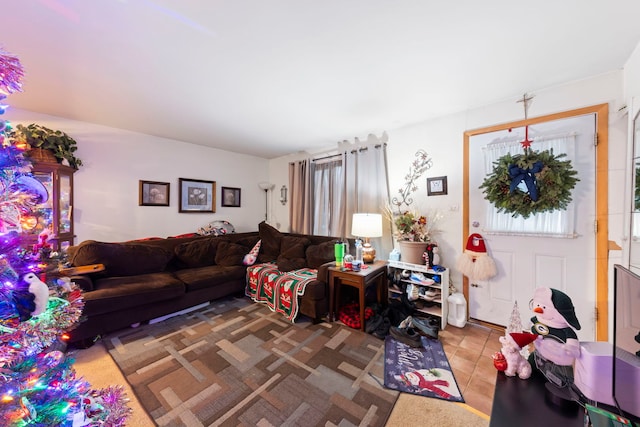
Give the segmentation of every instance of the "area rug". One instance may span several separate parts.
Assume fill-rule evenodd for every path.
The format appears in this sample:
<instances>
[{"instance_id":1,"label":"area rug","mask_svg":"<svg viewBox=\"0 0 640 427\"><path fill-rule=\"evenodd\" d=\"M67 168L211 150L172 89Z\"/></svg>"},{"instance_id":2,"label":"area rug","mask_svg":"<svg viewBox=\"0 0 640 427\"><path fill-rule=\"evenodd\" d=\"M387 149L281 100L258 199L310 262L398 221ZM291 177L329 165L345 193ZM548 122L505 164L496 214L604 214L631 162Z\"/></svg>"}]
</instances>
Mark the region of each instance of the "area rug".
<instances>
[{"instance_id":1,"label":"area rug","mask_svg":"<svg viewBox=\"0 0 640 427\"><path fill-rule=\"evenodd\" d=\"M107 350L123 373L144 408L159 426L210 426L361 425L384 426L399 393L381 386L384 370L384 343L372 336L336 323L313 324L309 321L300 320L293 324L263 305L254 303L245 297L214 302L210 306L157 323L108 335L104 340Z\"/></svg>"},{"instance_id":2,"label":"area rug","mask_svg":"<svg viewBox=\"0 0 640 427\"><path fill-rule=\"evenodd\" d=\"M421 336L422 347L411 347L388 336L385 339L385 366L384 385L391 389L409 393L451 401L464 402L441 342Z\"/></svg>"}]
</instances>

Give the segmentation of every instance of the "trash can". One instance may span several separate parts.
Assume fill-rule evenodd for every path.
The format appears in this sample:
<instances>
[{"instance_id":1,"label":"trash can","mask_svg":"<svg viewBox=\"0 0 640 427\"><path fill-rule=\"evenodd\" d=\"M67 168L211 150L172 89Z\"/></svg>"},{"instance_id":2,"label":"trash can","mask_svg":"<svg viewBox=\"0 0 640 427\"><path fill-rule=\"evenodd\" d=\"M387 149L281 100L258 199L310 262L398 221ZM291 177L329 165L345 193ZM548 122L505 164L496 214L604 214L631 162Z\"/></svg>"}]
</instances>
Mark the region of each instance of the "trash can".
<instances>
[{"instance_id":1,"label":"trash can","mask_svg":"<svg viewBox=\"0 0 640 427\"><path fill-rule=\"evenodd\" d=\"M461 328L466 325L467 312L466 314L466 300L462 293L457 292L452 294L448 298L449 309L448 318L448 323L454 326Z\"/></svg>"}]
</instances>

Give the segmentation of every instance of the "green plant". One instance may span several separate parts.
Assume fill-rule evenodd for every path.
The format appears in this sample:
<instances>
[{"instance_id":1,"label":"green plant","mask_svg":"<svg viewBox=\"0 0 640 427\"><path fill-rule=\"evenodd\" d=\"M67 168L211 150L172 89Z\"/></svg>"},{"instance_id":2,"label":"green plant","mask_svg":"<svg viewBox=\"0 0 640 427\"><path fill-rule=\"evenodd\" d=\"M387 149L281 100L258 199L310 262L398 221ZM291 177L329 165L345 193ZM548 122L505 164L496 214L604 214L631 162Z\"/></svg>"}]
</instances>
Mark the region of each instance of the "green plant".
<instances>
[{"instance_id":1,"label":"green plant","mask_svg":"<svg viewBox=\"0 0 640 427\"><path fill-rule=\"evenodd\" d=\"M19 124L10 131L10 137L17 140L25 141L33 148L38 148L50 150L60 163L66 159L71 167L75 169L82 165L82 161L73 154L77 149L77 142L67 134L59 130L53 130L38 124L33 123L26 126Z\"/></svg>"}]
</instances>

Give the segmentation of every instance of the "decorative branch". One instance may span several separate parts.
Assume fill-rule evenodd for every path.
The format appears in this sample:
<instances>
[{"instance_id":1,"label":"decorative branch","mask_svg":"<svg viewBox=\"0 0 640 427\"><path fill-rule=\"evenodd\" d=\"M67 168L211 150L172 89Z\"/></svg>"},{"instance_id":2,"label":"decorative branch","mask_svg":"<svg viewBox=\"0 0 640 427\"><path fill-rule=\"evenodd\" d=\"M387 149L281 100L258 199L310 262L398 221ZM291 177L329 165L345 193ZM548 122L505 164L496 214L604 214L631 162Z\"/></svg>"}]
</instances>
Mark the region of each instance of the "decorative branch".
<instances>
[{"instance_id":1,"label":"decorative branch","mask_svg":"<svg viewBox=\"0 0 640 427\"><path fill-rule=\"evenodd\" d=\"M405 177L405 182L404 187L399 189L400 197L394 197L391 202L391 203L397 207L399 212L401 212L400 208L403 204L408 207L413 203L413 199L410 197L411 193L417 190L416 180L427 170L431 168L433 163L432 160L424 150L418 150L415 155L416 158L411 165L409 173Z\"/></svg>"}]
</instances>

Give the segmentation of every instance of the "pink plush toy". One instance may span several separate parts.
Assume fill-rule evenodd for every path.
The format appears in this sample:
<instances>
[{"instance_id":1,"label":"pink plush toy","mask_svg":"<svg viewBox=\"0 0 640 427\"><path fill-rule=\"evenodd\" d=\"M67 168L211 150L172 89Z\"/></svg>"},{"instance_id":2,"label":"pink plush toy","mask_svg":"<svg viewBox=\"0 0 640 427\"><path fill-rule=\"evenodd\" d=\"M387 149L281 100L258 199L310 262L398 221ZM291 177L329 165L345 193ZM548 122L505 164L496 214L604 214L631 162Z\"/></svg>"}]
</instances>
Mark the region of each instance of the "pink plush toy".
<instances>
[{"instance_id":1,"label":"pink plush toy","mask_svg":"<svg viewBox=\"0 0 640 427\"><path fill-rule=\"evenodd\" d=\"M261 245L261 240L259 240L249 253L244 256L243 260L243 264L247 266L249 266L254 265L257 260L257 259Z\"/></svg>"},{"instance_id":2,"label":"pink plush toy","mask_svg":"<svg viewBox=\"0 0 640 427\"><path fill-rule=\"evenodd\" d=\"M536 335L529 333L511 333L505 336L500 336L499 341L503 344L501 351L505 358L507 363L507 367L504 371L506 376L514 376L517 374L520 379L527 379L531 376L532 370L531 366L521 353L522 348L528 345L536 339Z\"/></svg>"}]
</instances>

